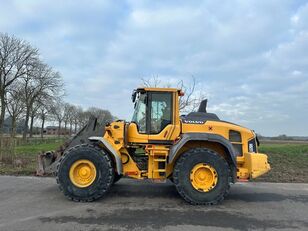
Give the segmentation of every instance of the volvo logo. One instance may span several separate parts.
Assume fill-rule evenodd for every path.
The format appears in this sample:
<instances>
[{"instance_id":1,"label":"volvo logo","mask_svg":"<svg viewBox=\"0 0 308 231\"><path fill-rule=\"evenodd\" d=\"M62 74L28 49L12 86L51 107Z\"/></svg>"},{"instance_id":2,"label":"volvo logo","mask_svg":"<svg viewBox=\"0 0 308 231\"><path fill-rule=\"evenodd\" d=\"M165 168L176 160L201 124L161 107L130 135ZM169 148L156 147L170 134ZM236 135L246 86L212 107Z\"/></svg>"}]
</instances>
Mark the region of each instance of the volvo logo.
<instances>
[{"instance_id":1,"label":"volvo logo","mask_svg":"<svg viewBox=\"0 0 308 231\"><path fill-rule=\"evenodd\" d=\"M195 124L204 124L204 121L190 120L185 120L182 122L186 123Z\"/></svg>"}]
</instances>

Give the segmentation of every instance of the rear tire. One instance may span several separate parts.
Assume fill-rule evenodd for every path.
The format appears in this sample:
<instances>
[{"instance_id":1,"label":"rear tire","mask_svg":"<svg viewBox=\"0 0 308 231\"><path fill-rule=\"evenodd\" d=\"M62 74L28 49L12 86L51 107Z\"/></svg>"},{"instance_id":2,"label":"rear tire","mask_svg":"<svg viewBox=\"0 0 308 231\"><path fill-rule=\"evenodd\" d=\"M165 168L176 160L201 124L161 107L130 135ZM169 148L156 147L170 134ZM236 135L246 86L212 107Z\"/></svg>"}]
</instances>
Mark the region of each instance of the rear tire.
<instances>
[{"instance_id":1,"label":"rear tire","mask_svg":"<svg viewBox=\"0 0 308 231\"><path fill-rule=\"evenodd\" d=\"M112 161L109 155L100 148L96 146L89 144L81 144L83 145L78 145L65 152L61 158L57 166L57 170L56 177L59 188L64 194L68 198L74 201L89 202L96 200L102 197L107 193L111 186L114 180L114 171ZM95 169L95 176L92 181L90 185L82 187L83 186L77 186L76 183L73 183L70 173L71 168L80 161L86 161L90 163Z\"/></svg>"},{"instance_id":2,"label":"rear tire","mask_svg":"<svg viewBox=\"0 0 308 231\"><path fill-rule=\"evenodd\" d=\"M203 148L196 148L188 151L180 156L175 165L173 175L174 183L179 193L185 200L191 204L196 205L211 205L216 204L223 200L225 195L228 194L229 188L229 167L226 161L217 153L209 149ZM193 184L191 178L195 166L201 166L209 166L214 169L215 177L215 181L212 186L207 190L201 190L196 188Z\"/></svg>"}]
</instances>

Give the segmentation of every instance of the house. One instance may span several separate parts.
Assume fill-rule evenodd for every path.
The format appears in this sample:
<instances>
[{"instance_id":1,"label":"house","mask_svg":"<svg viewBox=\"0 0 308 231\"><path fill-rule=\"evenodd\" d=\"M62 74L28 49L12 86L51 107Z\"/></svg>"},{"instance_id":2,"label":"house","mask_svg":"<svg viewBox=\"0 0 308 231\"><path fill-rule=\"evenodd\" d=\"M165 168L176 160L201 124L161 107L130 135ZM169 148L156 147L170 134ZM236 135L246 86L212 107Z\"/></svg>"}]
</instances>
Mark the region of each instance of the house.
<instances>
[{"instance_id":1,"label":"house","mask_svg":"<svg viewBox=\"0 0 308 231\"><path fill-rule=\"evenodd\" d=\"M69 129L61 128L60 127L60 132L59 131L59 127L57 126L47 126L44 130L44 134L49 135L59 135L59 132L61 136L62 135L68 135L70 134L70 130Z\"/></svg>"}]
</instances>

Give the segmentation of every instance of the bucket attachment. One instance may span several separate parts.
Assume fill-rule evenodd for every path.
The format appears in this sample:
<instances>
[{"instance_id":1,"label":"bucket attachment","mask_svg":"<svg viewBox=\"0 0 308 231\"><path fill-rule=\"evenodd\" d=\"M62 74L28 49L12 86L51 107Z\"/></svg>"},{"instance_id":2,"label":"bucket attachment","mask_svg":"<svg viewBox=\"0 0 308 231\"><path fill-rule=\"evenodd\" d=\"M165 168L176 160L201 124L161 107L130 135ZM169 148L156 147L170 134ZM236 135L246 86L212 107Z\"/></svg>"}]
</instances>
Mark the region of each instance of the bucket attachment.
<instances>
[{"instance_id":1,"label":"bucket attachment","mask_svg":"<svg viewBox=\"0 0 308 231\"><path fill-rule=\"evenodd\" d=\"M105 131L105 124L103 123L99 123L96 117L90 117L88 123L75 135L66 142L55 151L49 151L38 155L38 165L36 173L37 176L41 176L54 173L56 170L56 166L58 161L65 151L77 145L78 145L91 142L87 139L92 136L103 136L103 135Z\"/></svg>"}]
</instances>

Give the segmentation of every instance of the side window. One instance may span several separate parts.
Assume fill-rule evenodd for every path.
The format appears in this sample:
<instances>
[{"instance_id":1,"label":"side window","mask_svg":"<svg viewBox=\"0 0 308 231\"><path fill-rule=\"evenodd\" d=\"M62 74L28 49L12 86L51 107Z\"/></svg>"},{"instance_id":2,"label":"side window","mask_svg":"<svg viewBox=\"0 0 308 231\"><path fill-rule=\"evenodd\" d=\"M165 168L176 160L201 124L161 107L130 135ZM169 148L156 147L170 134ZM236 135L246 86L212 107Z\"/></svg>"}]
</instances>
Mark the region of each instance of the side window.
<instances>
[{"instance_id":1,"label":"side window","mask_svg":"<svg viewBox=\"0 0 308 231\"><path fill-rule=\"evenodd\" d=\"M150 129L150 133L153 134L157 134L161 132L167 125L172 123L172 93L152 93L151 102L151 108Z\"/></svg>"},{"instance_id":2,"label":"side window","mask_svg":"<svg viewBox=\"0 0 308 231\"><path fill-rule=\"evenodd\" d=\"M133 116L132 121L136 123L138 127L138 132L144 134L146 133L146 94L140 94L140 95L137 102L135 106L135 111Z\"/></svg>"}]
</instances>

